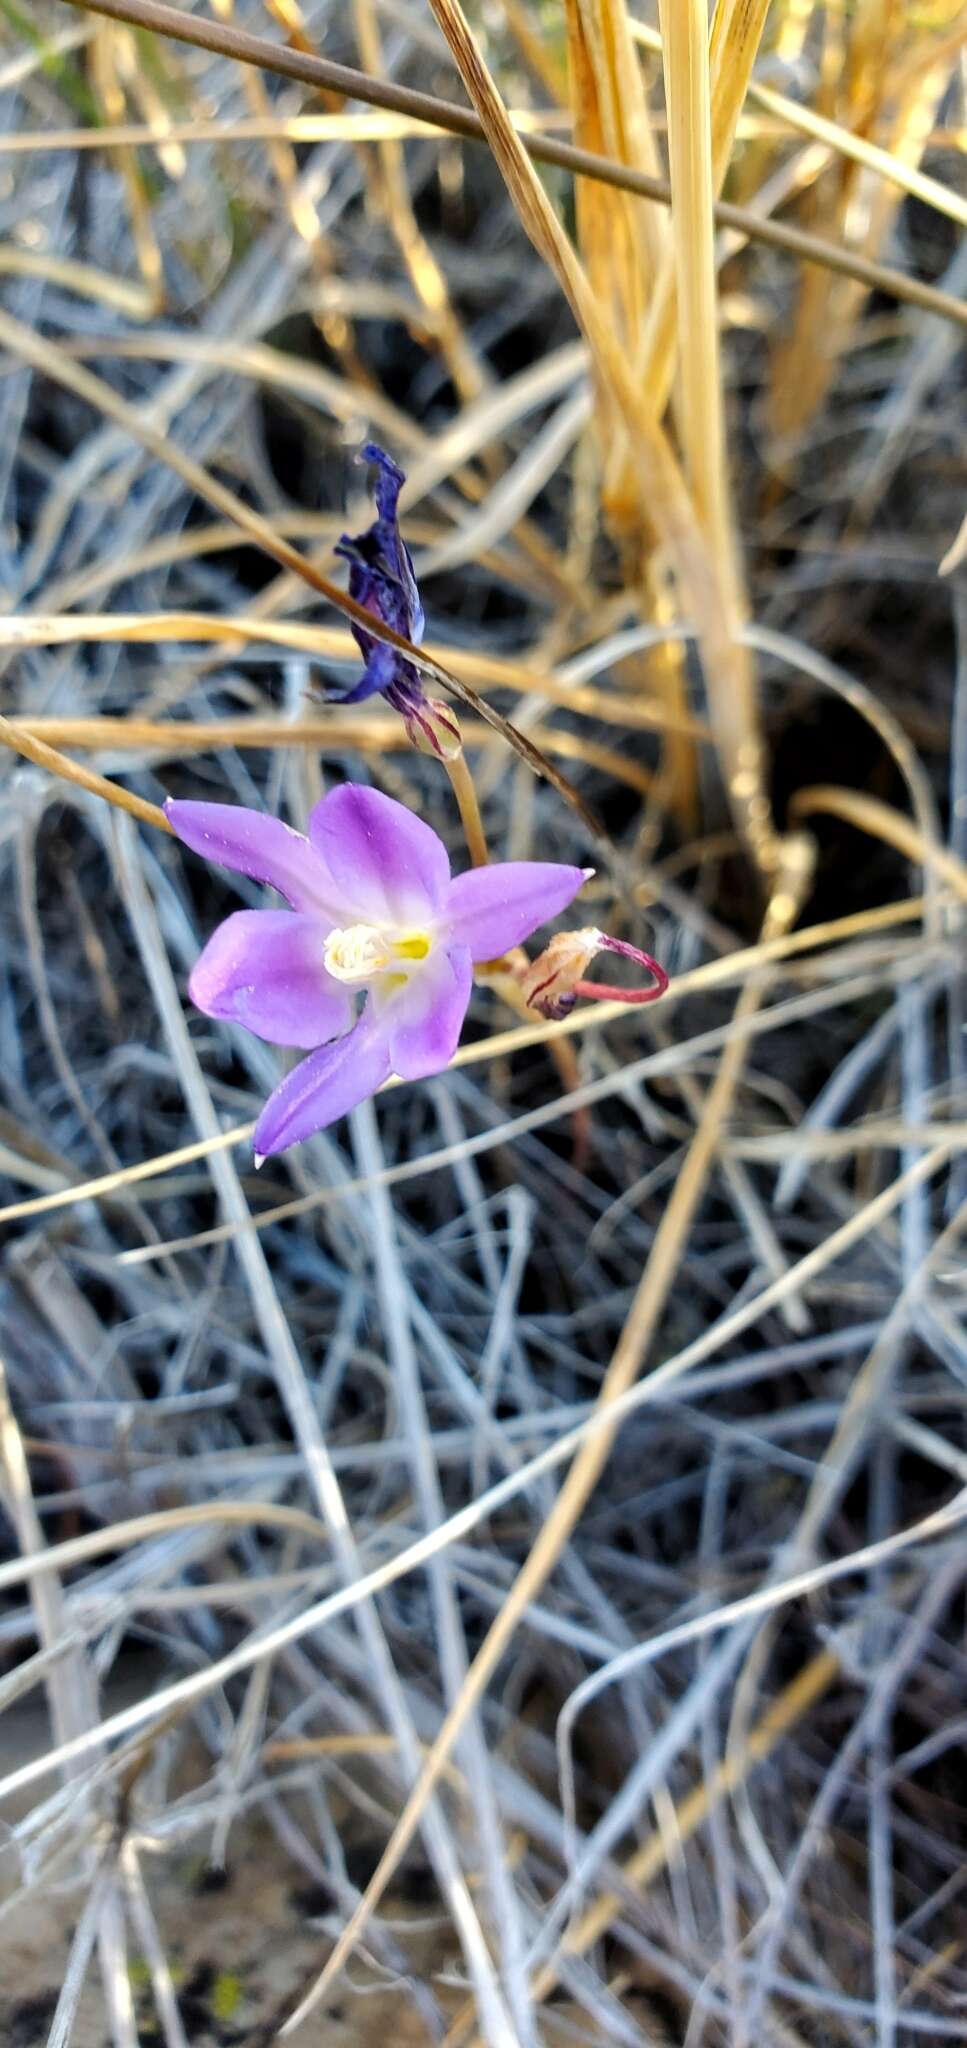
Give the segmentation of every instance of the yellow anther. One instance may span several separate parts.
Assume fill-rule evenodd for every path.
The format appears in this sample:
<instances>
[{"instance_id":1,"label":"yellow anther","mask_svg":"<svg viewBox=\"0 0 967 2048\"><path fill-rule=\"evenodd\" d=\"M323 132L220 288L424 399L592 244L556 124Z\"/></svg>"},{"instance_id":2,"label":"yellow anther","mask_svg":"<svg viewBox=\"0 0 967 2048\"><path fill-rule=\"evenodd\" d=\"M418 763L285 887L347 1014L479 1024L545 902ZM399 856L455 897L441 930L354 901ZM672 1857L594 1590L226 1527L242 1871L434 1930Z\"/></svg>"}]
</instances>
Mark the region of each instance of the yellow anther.
<instances>
[{"instance_id":1,"label":"yellow anther","mask_svg":"<svg viewBox=\"0 0 967 2048\"><path fill-rule=\"evenodd\" d=\"M427 958L431 945L430 936L424 932L415 932L404 937L391 941L394 958L418 961Z\"/></svg>"}]
</instances>

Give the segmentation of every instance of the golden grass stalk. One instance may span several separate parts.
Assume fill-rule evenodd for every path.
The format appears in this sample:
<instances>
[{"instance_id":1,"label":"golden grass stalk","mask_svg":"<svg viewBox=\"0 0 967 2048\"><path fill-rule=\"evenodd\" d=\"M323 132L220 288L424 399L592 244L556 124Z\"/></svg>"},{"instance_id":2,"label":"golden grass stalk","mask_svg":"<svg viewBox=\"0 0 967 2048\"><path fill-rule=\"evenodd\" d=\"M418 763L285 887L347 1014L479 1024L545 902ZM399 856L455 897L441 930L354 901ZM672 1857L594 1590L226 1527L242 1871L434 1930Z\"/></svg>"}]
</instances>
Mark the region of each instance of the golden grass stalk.
<instances>
[{"instance_id":1,"label":"golden grass stalk","mask_svg":"<svg viewBox=\"0 0 967 2048\"><path fill-rule=\"evenodd\" d=\"M708 92L707 126L710 138L712 197L721 193L768 8L768 0L719 0L713 22L708 57ZM664 413L673 384L680 313L676 296L677 246L670 250L658 278L647 331L638 361L638 370L658 418ZM663 39L635 24L636 39L663 52L668 96L668 53L663 48ZM662 10L662 24L667 42L667 26L681 11L688 25L692 0L685 0L680 11L673 3ZM669 107L669 122L675 119Z\"/></svg>"},{"instance_id":2,"label":"golden grass stalk","mask_svg":"<svg viewBox=\"0 0 967 2048\"><path fill-rule=\"evenodd\" d=\"M955 853L924 834L916 822L883 801L863 792L833 785L815 785L797 790L790 806L796 818L804 818L818 813L836 817L881 840L947 884L963 903L967 903L967 865Z\"/></svg>"},{"instance_id":3,"label":"golden grass stalk","mask_svg":"<svg viewBox=\"0 0 967 2048\"><path fill-rule=\"evenodd\" d=\"M294 144L344 142L370 144L387 138L399 140L434 132L427 122L405 113L369 109L332 113L268 114L264 116L240 116L229 123L222 117L200 117L169 121L163 131L175 145L274 140L277 136ZM159 141L158 122L125 122L96 127L59 128L48 132L24 129L0 136L0 156L27 155L39 150L92 153L117 146L152 147ZM542 129L548 116L522 109L512 117L523 132Z\"/></svg>"},{"instance_id":4,"label":"golden grass stalk","mask_svg":"<svg viewBox=\"0 0 967 2048\"><path fill-rule=\"evenodd\" d=\"M24 727L12 722L0 715L0 743L53 775L105 800L143 822L148 823L166 832L171 830L163 810L147 800L127 791L103 776L76 763Z\"/></svg>"},{"instance_id":5,"label":"golden grass stalk","mask_svg":"<svg viewBox=\"0 0 967 2048\"><path fill-rule=\"evenodd\" d=\"M624 0L565 0L573 131L577 144L653 177L660 173L660 165L640 69L635 57ZM634 353L655 277L667 243L667 222L654 209L637 205L630 195L581 180L575 194L578 243L591 286L614 319L617 337ZM617 454L605 444L606 471L610 476L627 458L619 408L618 425L621 445ZM631 491L629 511L633 517L639 515L638 494Z\"/></svg>"},{"instance_id":6,"label":"golden grass stalk","mask_svg":"<svg viewBox=\"0 0 967 2048\"><path fill-rule=\"evenodd\" d=\"M731 706L745 707L749 694L744 672L744 656L735 637L732 612L715 557L699 521L680 468L667 439L643 399L607 317L507 115L457 0L430 0L476 109L524 228L557 277L589 342L597 371L619 404L638 465L642 501L674 566L684 599L694 616L706 674L714 683L717 705L727 710L728 726L717 737L738 828L757 866L766 873L775 867L779 852L759 781L757 739L737 724Z\"/></svg>"},{"instance_id":7,"label":"golden grass stalk","mask_svg":"<svg viewBox=\"0 0 967 2048\"><path fill-rule=\"evenodd\" d=\"M165 0L63 0L63 4L109 16L302 82L322 92L333 88L375 106L391 108L431 127L478 142L484 139L483 127L476 113L450 101L368 76L348 67L305 54L165 4ZM715 211L719 224L806 262L860 279L869 289L882 291L960 325L967 326L967 308L961 300L892 266L876 262L758 211L718 200ZM559 138L542 132L547 118L528 112L513 117L534 159L556 165L576 175L611 183L661 205L670 202L667 183L590 154ZM0 154L8 144L0 137Z\"/></svg>"},{"instance_id":8,"label":"golden grass stalk","mask_svg":"<svg viewBox=\"0 0 967 2048\"><path fill-rule=\"evenodd\" d=\"M697 513L712 559L731 643L731 658L725 671L706 665L706 683L721 768L737 815L759 863L769 869L776 858L769 803L764 784L763 759L752 657L740 638L744 612L737 537L734 530L728 483L716 279L710 80L705 0L660 0L672 197L672 216L681 372L681 430L687 471ZM741 101L734 91L729 102L733 129Z\"/></svg>"},{"instance_id":9,"label":"golden grass stalk","mask_svg":"<svg viewBox=\"0 0 967 2048\"><path fill-rule=\"evenodd\" d=\"M651 176L657 175L661 166L624 0L565 0L573 128L577 145ZM590 180L578 180L575 191L577 241L592 291L612 322L616 337L631 362L640 356L656 279L661 275L669 240L664 216L623 193ZM671 620L675 611L668 578L654 554L655 530L642 499L634 453L622 411L606 380L596 376L597 435L602 469L601 504L603 518L619 548L626 585L642 602L646 615L658 622ZM679 718L687 709L686 655L681 645L667 644L645 657L634 657L625 667L630 688L648 684ZM698 774L694 748L682 738L672 738L663 751L662 793L687 833L697 825Z\"/></svg>"},{"instance_id":10,"label":"golden grass stalk","mask_svg":"<svg viewBox=\"0 0 967 2048\"><path fill-rule=\"evenodd\" d=\"M99 751L143 751L168 760L231 748L269 751L317 748L324 757L342 757L348 749L379 756L412 750L410 741L398 717L370 713L357 717L334 710L328 717L307 716L297 721L255 716L239 720L198 721L166 719L157 721L131 716L79 718L19 717L9 721L17 730L52 747ZM532 729L533 742L552 757L584 763L647 797L654 792L654 773L628 755L577 734L541 726ZM499 736L479 721L464 720L461 727L467 747L493 749L503 746ZM473 816L469 803L462 817L472 859L479 865L484 840L472 841Z\"/></svg>"},{"instance_id":11,"label":"golden grass stalk","mask_svg":"<svg viewBox=\"0 0 967 2048\"><path fill-rule=\"evenodd\" d=\"M275 645L319 659L353 660L356 646L346 630L298 621L278 621L234 614L219 616L193 612L99 614L0 614L0 646L13 649L87 642L144 644L211 643L224 646L228 655L247 644ZM471 684L536 695L579 716L636 730L678 729L697 740L709 740L710 732L702 721L686 716L678 723L660 706L607 693L589 684L571 684L543 671L525 656L517 661L475 650L430 643L423 650L433 665ZM339 708L334 705L330 717L338 720Z\"/></svg>"},{"instance_id":12,"label":"golden grass stalk","mask_svg":"<svg viewBox=\"0 0 967 2048\"><path fill-rule=\"evenodd\" d=\"M716 8L710 39L710 56L713 150L716 191L720 190L743 105L747 99L773 117L780 126L826 144L833 153L849 159L961 225L967 226L967 203L954 189L873 141L825 115L806 102L795 100L751 76L751 68L770 0L727 0ZM647 50L661 53L661 36L641 21L630 24L635 41ZM941 141L941 134L934 132L931 139Z\"/></svg>"},{"instance_id":13,"label":"golden grass stalk","mask_svg":"<svg viewBox=\"0 0 967 2048\"><path fill-rule=\"evenodd\" d=\"M956 191L919 169L909 148L903 153L895 153L829 119L812 107L789 99L766 85L752 83L749 95L758 104L804 134L828 143L836 153L850 159L863 169L870 171L903 194L914 197L961 226L967 227L967 203Z\"/></svg>"},{"instance_id":14,"label":"golden grass stalk","mask_svg":"<svg viewBox=\"0 0 967 2048\"><path fill-rule=\"evenodd\" d=\"M672 192L672 221L681 362L681 419L686 469L699 518L717 560L719 575L733 619L738 615L738 576L727 478L714 246L711 120L705 0L661 0L660 8ZM755 722L751 707L746 707L743 724Z\"/></svg>"},{"instance_id":15,"label":"golden grass stalk","mask_svg":"<svg viewBox=\"0 0 967 2048\"><path fill-rule=\"evenodd\" d=\"M908 24L894 0L864 0L839 38L827 37L824 81L828 112L835 108L841 125L865 142L879 125L893 128L891 156L899 175L886 185L875 174L861 150L839 163L815 195L813 214L827 236L865 258L874 257L882 244L934 128L940 99L947 87L953 58L949 37L928 37L924 45L897 47ZM803 272L795 322L789 338L774 349L770 375L769 416L781 459L784 444L801 437L826 395L867 299L864 287L809 269ZM960 9L960 45L967 11Z\"/></svg>"}]
</instances>

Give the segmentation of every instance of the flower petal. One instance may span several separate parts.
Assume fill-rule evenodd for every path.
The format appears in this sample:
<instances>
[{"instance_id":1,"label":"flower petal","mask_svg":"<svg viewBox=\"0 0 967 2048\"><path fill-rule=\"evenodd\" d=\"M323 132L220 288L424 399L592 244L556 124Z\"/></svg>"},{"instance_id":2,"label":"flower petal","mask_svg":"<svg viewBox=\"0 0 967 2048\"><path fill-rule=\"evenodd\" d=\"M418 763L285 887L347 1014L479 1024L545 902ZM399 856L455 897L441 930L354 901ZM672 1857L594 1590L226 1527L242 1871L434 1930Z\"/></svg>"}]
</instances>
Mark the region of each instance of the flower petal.
<instances>
[{"instance_id":1,"label":"flower petal","mask_svg":"<svg viewBox=\"0 0 967 2048\"><path fill-rule=\"evenodd\" d=\"M163 809L176 836L192 850L215 863L275 887L297 911L316 911L329 918L330 927L340 921L334 908L332 886L320 856L305 837L276 818L246 807L169 799Z\"/></svg>"},{"instance_id":2,"label":"flower petal","mask_svg":"<svg viewBox=\"0 0 967 2048\"><path fill-rule=\"evenodd\" d=\"M444 905L450 878L449 860L444 845L432 829L395 800L361 785L347 784L332 791L314 808L309 821L309 836L344 901L341 922L408 923L435 921Z\"/></svg>"},{"instance_id":3,"label":"flower petal","mask_svg":"<svg viewBox=\"0 0 967 2048\"><path fill-rule=\"evenodd\" d=\"M380 445L371 441L365 444L361 451L362 458L374 466L377 472L374 491L379 519L392 526L397 522L399 496L405 480L404 472Z\"/></svg>"},{"instance_id":4,"label":"flower petal","mask_svg":"<svg viewBox=\"0 0 967 2048\"><path fill-rule=\"evenodd\" d=\"M329 975L323 966L327 922L317 916L277 910L235 912L216 928L194 968L189 981L190 998L205 1014L241 1024L260 1037L278 1045L309 1049L348 1031L354 1017L351 992Z\"/></svg>"},{"instance_id":5,"label":"flower petal","mask_svg":"<svg viewBox=\"0 0 967 2048\"><path fill-rule=\"evenodd\" d=\"M379 1088L392 1071L385 1029L369 1005L351 1032L310 1054L280 1084L266 1102L254 1132L254 1147L257 1162L307 1138L336 1121Z\"/></svg>"},{"instance_id":6,"label":"flower petal","mask_svg":"<svg viewBox=\"0 0 967 2048\"><path fill-rule=\"evenodd\" d=\"M401 989L387 998L382 1012L387 1032L392 1071L407 1080L439 1072L447 1066L456 1048L468 1006L472 985L472 966L469 948L462 946L439 947Z\"/></svg>"},{"instance_id":7,"label":"flower petal","mask_svg":"<svg viewBox=\"0 0 967 2048\"><path fill-rule=\"evenodd\" d=\"M363 675L353 689L337 698L339 703L350 705L364 701L375 694L380 694L392 688L403 660L393 647L375 641L360 632L356 635L361 644L364 638L368 645L362 647L362 652L368 656Z\"/></svg>"},{"instance_id":8,"label":"flower petal","mask_svg":"<svg viewBox=\"0 0 967 2048\"><path fill-rule=\"evenodd\" d=\"M452 939L469 947L472 961L494 960L521 942L570 903L594 871L555 863L510 862L471 870L452 880L447 901L447 922Z\"/></svg>"}]
</instances>

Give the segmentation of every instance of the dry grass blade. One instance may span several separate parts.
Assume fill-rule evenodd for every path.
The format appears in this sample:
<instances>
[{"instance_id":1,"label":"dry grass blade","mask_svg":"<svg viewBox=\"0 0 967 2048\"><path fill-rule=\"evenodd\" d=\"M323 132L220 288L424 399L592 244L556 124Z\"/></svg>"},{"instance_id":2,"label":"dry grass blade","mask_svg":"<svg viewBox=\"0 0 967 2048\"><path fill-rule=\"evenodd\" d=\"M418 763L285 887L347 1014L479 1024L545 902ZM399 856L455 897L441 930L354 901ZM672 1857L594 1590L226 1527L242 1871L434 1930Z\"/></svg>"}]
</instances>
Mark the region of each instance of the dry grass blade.
<instances>
[{"instance_id":1,"label":"dry grass blade","mask_svg":"<svg viewBox=\"0 0 967 2048\"><path fill-rule=\"evenodd\" d=\"M967 902L967 862L927 838L914 822L876 798L853 790L823 785L806 787L797 791L794 801L795 814L803 818L821 813L840 818L885 841L911 860L940 876L961 900Z\"/></svg>"},{"instance_id":2,"label":"dry grass blade","mask_svg":"<svg viewBox=\"0 0 967 2048\"><path fill-rule=\"evenodd\" d=\"M166 761L223 749L303 751L311 745L325 758L340 759L347 749L366 755L409 754L410 744L397 718L369 714L363 717L334 713L326 718L303 717L297 725L274 719L154 722L136 718L34 719L26 730L26 739L58 748L69 747L92 751L119 749ZM541 754L590 765L645 797L655 788L654 773L610 747L574 734L537 726L533 736ZM127 800L127 793L99 783L96 791L152 824L160 824L164 814L140 799ZM503 736L476 721L462 724L464 747L492 751L503 744ZM76 781L74 764L62 761L55 771ZM13 731L24 730L18 722L10 721ZM54 765L49 756L37 765Z\"/></svg>"},{"instance_id":3,"label":"dry grass blade","mask_svg":"<svg viewBox=\"0 0 967 2048\"><path fill-rule=\"evenodd\" d=\"M745 1747L720 1765L714 1777L698 1785L674 1808L673 1829L651 1835L621 1867L622 1890L604 1892L568 1927L553 1961L543 1965L531 1983L534 2000L544 2002L557 1985L568 1958L585 1955L605 1935L622 1914L629 1893L642 1893L662 1872L672 1854L681 1852L706 1820L717 1802L727 1799L828 1690L841 1669L834 1651L819 1652L789 1683L751 1731ZM455 2022L445 2039L444 2048L461 2048L469 2039L469 2048L481 2048L481 2036L470 2036L474 2014L471 2007Z\"/></svg>"},{"instance_id":4,"label":"dry grass blade","mask_svg":"<svg viewBox=\"0 0 967 2048\"><path fill-rule=\"evenodd\" d=\"M945 576L949 575L967 559L967 514L964 519L953 542L942 558L939 565L939 573Z\"/></svg>"},{"instance_id":5,"label":"dry grass blade","mask_svg":"<svg viewBox=\"0 0 967 2048\"><path fill-rule=\"evenodd\" d=\"M888 108L893 116L895 158L916 170L949 80L949 57L940 45L908 69L897 31L902 21L891 0L872 0L843 28L842 57L836 84L845 125L864 137L876 126ZM819 273L804 276L793 332L774 352L771 415L780 450L803 432L835 376L835 364L864 305L863 290ZM864 181L865 164L861 153L840 159L834 176L817 192L813 211L830 236L867 254L875 254L889 228L899 202L897 186Z\"/></svg>"},{"instance_id":6,"label":"dry grass blade","mask_svg":"<svg viewBox=\"0 0 967 2048\"><path fill-rule=\"evenodd\" d=\"M674 454L636 386L619 345L505 111L460 8L451 0L433 0L434 11L478 111L523 227L556 276L588 340L596 368L618 404L636 458L641 499L674 568L685 602L693 612L707 676L726 702L730 691L739 705L747 694L742 680L745 658L730 623L728 598L714 554L703 535ZM753 764L733 756L731 731L722 762L729 794L751 853L766 872L775 867L778 852L757 773L751 780Z\"/></svg>"},{"instance_id":7,"label":"dry grass blade","mask_svg":"<svg viewBox=\"0 0 967 2048\"><path fill-rule=\"evenodd\" d=\"M15 649L79 643L214 643L228 649L260 642L309 657L346 661L355 659L354 644L346 631L298 622L283 622L228 613L218 616L201 613L71 614L0 615L0 645ZM542 667L522 659L511 660L470 648L431 646L423 652L461 684L504 688L538 696L581 717L648 731L674 730L696 739L709 739L709 730L701 720L688 714L679 716L656 703L605 693L544 671ZM345 715L336 703L331 714L335 722Z\"/></svg>"},{"instance_id":8,"label":"dry grass blade","mask_svg":"<svg viewBox=\"0 0 967 2048\"><path fill-rule=\"evenodd\" d=\"M147 320L157 312L157 302L139 286L109 275L92 265L34 250L0 246L0 275L46 280L138 321Z\"/></svg>"},{"instance_id":9,"label":"dry grass blade","mask_svg":"<svg viewBox=\"0 0 967 2048\"><path fill-rule=\"evenodd\" d=\"M660 165L650 110L635 57L624 0L570 0L566 14L570 87L576 143L653 179ZM626 192L580 178L575 189L577 244L594 295L611 320L617 340L631 362L640 357L647 311L663 268L669 239L663 216L631 202ZM670 580L655 556L655 529L641 501L635 456L621 410L605 379L595 378L597 460L601 469L601 516L619 552L624 582L629 594L640 595L647 615L660 622L671 616L675 602ZM687 703L686 657L683 648L670 644L655 649L638 664L641 676L628 674L628 686L659 693L671 718L681 719ZM684 737L674 737L665 749L660 787L686 831L694 828L698 807L698 763Z\"/></svg>"},{"instance_id":10,"label":"dry grass blade","mask_svg":"<svg viewBox=\"0 0 967 2048\"><path fill-rule=\"evenodd\" d=\"M729 500L721 384L718 311L714 251L712 141L706 10L699 0L684 0L684 4L662 9L662 46L666 95L681 369L681 413L685 460L698 514L716 554L720 575L732 613L738 611L738 569ZM752 679L746 676L744 723L752 723Z\"/></svg>"},{"instance_id":11,"label":"dry grass blade","mask_svg":"<svg viewBox=\"0 0 967 2048\"><path fill-rule=\"evenodd\" d=\"M112 782L107 778L72 761L44 740L0 715L0 743L53 775L103 799L141 821L169 833L170 827L161 808Z\"/></svg>"},{"instance_id":12,"label":"dry grass blade","mask_svg":"<svg viewBox=\"0 0 967 2048\"><path fill-rule=\"evenodd\" d=\"M361 144L406 140L425 133L428 124L405 112L368 110L289 115L272 113L240 117L231 121L232 142L283 140L292 144L348 141ZM153 123L127 122L90 128L84 127L32 132L28 130L0 136L0 156L28 155L36 151L91 153L116 145L149 146L158 140L158 129ZM223 119L200 119L166 122L163 134L176 146L225 142L227 134ZM525 133L530 126L539 131L548 118L525 108L514 111L515 124Z\"/></svg>"},{"instance_id":13,"label":"dry grass blade","mask_svg":"<svg viewBox=\"0 0 967 2048\"><path fill-rule=\"evenodd\" d=\"M849 158L961 225L967 225L967 205L958 193L857 133L830 119L811 106L778 91L748 74L765 26L767 0L730 0L730 4L717 6L713 17L710 54L714 81L723 58L729 53L721 72L729 77L728 99L732 109L725 128L734 137L739 113L746 97L792 129L827 144L838 154ZM642 22L633 22L633 33L643 48L660 53L661 37Z\"/></svg>"},{"instance_id":14,"label":"dry grass blade","mask_svg":"<svg viewBox=\"0 0 967 2048\"><path fill-rule=\"evenodd\" d=\"M150 317L163 308L164 296L162 260L152 222L151 208L137 152L122 145L115 150L114 157L125 191L142 283L142 294L145 316ZM102 22L96 26L90 49L89 70L101 118L117 123L123 120L126 110L125 96L121 81L122 67L129 71L136 62L134 45L129 29Z\"/></svg>"},{"instance_id":15,"label":"dry grass blade","mask_svg":"<svg viewBox=\"0 0 967 2048\"><path fill-rule=\"evenodd\" d=\"M778 852L766 786L753 660L741 633L744 604L738 546L730 502L723 406L713 218L713 153L705 0L673 0L661 8L663 63L669 122L669 152L681 381L682 440L687 471L699 519L713 562L729 640L730 660L706 663L707 688L722 772L736 814L759 866L768 873L776 867ZM727 112L721 119L727 137L730 125Z\"/></svg>"},{"instance_id":16,"label":"dry grass blade","mask_svg":"<svg viewBox=\"0 0 967 2048\"><path fill-rule=\"evenodd\" d=\"M544 1525L465 1678L461 1693L445 1720L362 1899L346 1924L315 1986L286 2023L285 2034L294 2030L325 1996L363 1934L414 1833L466 1719L480 1699L530 1603L537 1598L605 1468L617 1428L616 1407L639 1374L657 1329L698 1204L705 1190L723 1124L739 1084L745 1049L741 1031L727 1045L703 1107L702 1118L687 1152L595 1406L603 1424L575 1457ZM768 910L762 939L778 938L793 921L808 884L809 862L799 848L800 859L783 874ZM753 1016L765 992L747 986L734 1012L737 1025Z\"/></svg>"},{"instance_id":17,"label":"dry grass blade","mask_svg":"<svg viewBox=\"0 0 967 2048\"><path fill-rule=\"evenodd\" d=\"M695 149L704 153L710 144L713 218L729 166L739 119L765 23L768 0L725 0L715 8L708 54L709 80L707 92L704 77L704 53L692 48L691 67L695 74L695 90L708 104L694 138ZM659 417L665 412L674 376L679 315L675 291L676 263L681 264L681 236L668 252L657 284L637 368ZM679 22L676 9L671 12L677 47L686 35L688 47L696 40L689 8L684 8ZM664 55L661 36L648 36L648 45ZM687 120L689 92L686 72L683 120ZM689 61L687 54L677 57L677 69ZM644 40L641 24L634 24L634 34ZM704 20L701 24L703 46L706 32ZM706 206L699 184L699 203ZM701 167L702 181L709 174ZM707 267L707 250L701 262ZM687 155L682 168L687 171Z\"/></svg>"},{"instance_id":18,"label":"dry grass blade","mask_svg":"<svg viewBox=\"0 0 967 2048\"><path fill-rule=\"evenodd\" d=\"M415 119L471 140L482 140L482 126L470 111L424 93L385 84L344 66L283 49L262 39L209 22L162 4L162 0L60 0L64 4L137 24L162 35L178 38L298 80L407 113ZM877 263L799 229L764 218L759 214L720 200L715 210L718 223L798 257L859 281L967 327L967 308L953 297L882 263ZM525 133L525 146L536 159L591 178L597 178L660 203L668 204L671 192L666 182L603 160L566 143Z\"/></svg>"}]
</instances>

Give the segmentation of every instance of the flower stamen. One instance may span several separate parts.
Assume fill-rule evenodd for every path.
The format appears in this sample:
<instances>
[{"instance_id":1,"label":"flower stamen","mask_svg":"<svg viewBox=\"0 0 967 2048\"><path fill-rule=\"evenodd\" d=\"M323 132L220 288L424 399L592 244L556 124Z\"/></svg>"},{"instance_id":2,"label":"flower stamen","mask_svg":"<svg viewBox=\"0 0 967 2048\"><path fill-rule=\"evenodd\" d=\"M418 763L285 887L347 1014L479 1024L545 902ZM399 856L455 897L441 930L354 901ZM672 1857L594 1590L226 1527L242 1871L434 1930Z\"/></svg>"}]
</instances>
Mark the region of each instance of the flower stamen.
<instances>
[{"instance_id":1,"label":"flower stamen","mask_svg":"<svg viewBox=\"0 0 967 2048\"><path fill-rule=\"evenodd\" d=\"M375 975L392 974L396 980L406 980L406 973L400 974L400 962L418 963L426 959L432 947L432 936L423 930L396 932L382 927L360 923L346 928L337 928L330 932L325 943L324 964L327 971L334 979L350 985L363 985Z\"/></svg>"}]
</instances>

